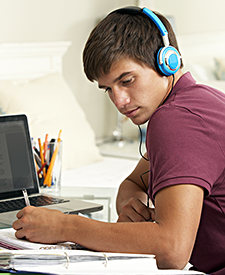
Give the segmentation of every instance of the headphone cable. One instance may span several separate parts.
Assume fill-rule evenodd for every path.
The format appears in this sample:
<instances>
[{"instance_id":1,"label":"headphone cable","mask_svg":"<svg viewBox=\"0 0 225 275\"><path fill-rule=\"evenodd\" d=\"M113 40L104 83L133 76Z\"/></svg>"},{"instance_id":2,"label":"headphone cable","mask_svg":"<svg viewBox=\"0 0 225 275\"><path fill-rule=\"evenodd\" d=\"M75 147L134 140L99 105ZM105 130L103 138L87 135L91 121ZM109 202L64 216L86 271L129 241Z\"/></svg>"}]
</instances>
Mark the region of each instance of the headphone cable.
<instances>
[{"instance_id":1,"label":"headphone cable","mask_svg":"<svg viewBox=\"0 0 225 275\"><path fill-rule=\"evenodd\" d=\"M166 97L162 103L162 104L159 105L162 106L164 104L171 94L174 86L175 78L174 74L171 76L173 77L172 86L170 90L168 95Z\"/></svg>"},{"instance_id":2,"label":"headphone cable","mask_svg":"<svg viewBox=\"0 0 225 275\"><path fill-rule=\"evenodd\" d=\"M144 181L143 176L144 175L148 173L149 172L151 171L149 170L145 172L140 174L140 177L145 190L144 191L147 195L147 207L149 207L149 199L148 188ZM139 152L142 158L146 160L147 161L149 161L142 153L141 149L143 136L142 135L142 130L139 124L138 126L140 133L140 139L139 148Z\"/></svg>"},{"instance_id":3,"label":"headphone cable","mask_svg":"<svg viewBox=\"0 0 225 275\"><path fill-rule=\"evenodd\" d=\"M143 137L142 130L139 124L138 126L140 134L139 150L139 152L142 158L146 160L146 161L150 161L142 154L141 146L142 148L142 141Z\"/></svg>"},{"instance_id":4,"label":"headphone cable","mask_svg":"<svg viewBox=\"0 0 225 275\"><path fill-rule=\"evenodd\" d=\"M145 191L147 195L147 207L149 207L149 202L150 196L149 198L148 188L145 183L143 178L143 174L144 175L151 171L149 170L141 174L140 175L141 180L146 191ZM148 159L142 154L142 150L141 149L143 136L142 134L142 130L139 124L138 126L140 134L139 152L140 153L141 157L147 161L149 161L149 159ZM173 74L172 77L173 75L173 80L171 89L169 93L161 105L163 105L170 95L173 89L175 78Z\"/></svg>"}]
</instances>

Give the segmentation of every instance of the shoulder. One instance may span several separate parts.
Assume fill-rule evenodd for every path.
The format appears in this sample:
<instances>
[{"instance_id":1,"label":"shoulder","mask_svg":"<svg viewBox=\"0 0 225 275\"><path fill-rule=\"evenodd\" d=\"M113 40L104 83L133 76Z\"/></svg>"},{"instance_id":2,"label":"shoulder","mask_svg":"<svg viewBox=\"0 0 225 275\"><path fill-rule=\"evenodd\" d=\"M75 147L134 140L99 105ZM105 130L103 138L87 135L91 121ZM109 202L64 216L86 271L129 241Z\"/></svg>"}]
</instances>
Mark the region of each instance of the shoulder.
<instances>
[{"instance_id":1,"label":"shoulder","mask_svg":"<svg viewBox=\"0 0 225 275\"><path fill-rule=\"evenodd\" d=\"M164 139L168 140L172 140L176 137L184 137L185 133L189 135L193 132L194 128L193 126L197 124L204 124L201 118L198 114L194 112L186 106L177 105L173 104L169 104L161 107L154 113L149 121L148 128L148 136L153 138L157 137L158 141L164 143Z\"/></svg>"}]
</instances>

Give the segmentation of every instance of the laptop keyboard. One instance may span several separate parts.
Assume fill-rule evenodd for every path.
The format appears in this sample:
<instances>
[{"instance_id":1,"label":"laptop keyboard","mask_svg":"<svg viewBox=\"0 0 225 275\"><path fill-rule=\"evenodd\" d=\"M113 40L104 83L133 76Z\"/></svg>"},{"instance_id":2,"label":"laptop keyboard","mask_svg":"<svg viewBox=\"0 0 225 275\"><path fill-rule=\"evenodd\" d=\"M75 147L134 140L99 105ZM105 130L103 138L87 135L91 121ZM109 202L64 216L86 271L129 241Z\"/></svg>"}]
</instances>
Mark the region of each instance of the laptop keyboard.
<instances>
[{"instance_id":1,"label":"laptop keyboard","mask_svg":"<svg viewBox=\"0 0 225 275\"><path fill-rule=\"evenodd\" d=\"M29 197L30 204L33 206L43 206L68 202L69 200L59 198L55 198L50 196L42 195L36 195L38 196ZM0 202L0 213L8 212L10 211L19 210L25 207L26 206L24 198L19 198L21 199L18 199L7 201Z\"/></svg>"}]
</instances>

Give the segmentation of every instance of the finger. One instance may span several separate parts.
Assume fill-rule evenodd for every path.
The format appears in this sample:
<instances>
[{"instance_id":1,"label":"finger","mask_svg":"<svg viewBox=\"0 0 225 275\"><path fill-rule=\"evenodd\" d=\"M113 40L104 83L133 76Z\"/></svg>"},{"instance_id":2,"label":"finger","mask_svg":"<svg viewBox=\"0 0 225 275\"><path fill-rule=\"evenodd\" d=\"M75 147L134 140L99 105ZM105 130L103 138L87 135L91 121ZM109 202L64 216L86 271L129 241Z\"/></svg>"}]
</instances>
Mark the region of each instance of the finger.
<instances>
[{"instance_id":1,"label":"finger","mask_svg":"<svg viewBox=\"0 0 225 275\"><path fill-rule=\"evenodd\" d=\"M132 206L134 210L138 215L139 216L138 218L139 220L141 216L143 218L139 221L148 221L151 217L151 212L147 209L150 209L139 200L134 200ZM135 217L137 217L136 214Z\"/></svg>"},{"instance_id":2,"label":"finger","mask_svg":"<svg viewBox=\"0 0 225 275\"><path fill-rule=\"evenodd\" d=\"M22 228L21 222L18 220L17 220L13 222L12 227L16 230L18 230Z\"/></svg>"},{"instance_id":3,"label":"finger","mask_svg":"<svg viewBox=\"0 0 225 275\"><path fill-rule=\"evenodd\" d=\"M26 238L25 233L23 229L20 229L16 231L15 234L16 238L20 239L25 238Z\"/></svg>"},{"instance_id":4,"label":"finger","mask_svg":"<svg viewBox=\"0 0 225 275\"><path fill-rule=\"evenodd\" d=\"M33 206L30 206L26 207L19 211L16 216L19 219L15 221L14 221L12 225L12 227L16 230L18 230L22 228L29 219L28 220L27 215L30 211L32 207Z\"/></svg>"},{"instance_id":5,"label":"finger","mask_svg":"<svg viewBox=\"0 0 225 275\"><path fill-rule=\"evenodd\" d=\"M117 222L132 222L132 221L128 216L123 214L124 213L121 213L118 218Z\"/></svg>"},{"instance_id":6,"label":"finger","mask_svg":"<svg viewBox=\"0 0 225 275\"><path fill-rule=\"evenodd\" d=\"M22 217L24 214L24 209L23 209L19 211L16 216L18 219L22 218Z\"/></svg>"},{"instance_id":7,"label":"finger","mask_svg":"<svg viewBox=\"0 0 225 275\"><path fill-rule=\"evenodd\" d=\"M150 219L148 221L154 222L155 220L155 209L153 208L148 208L148 210L150 214Z\"/></svg>"},{"instance_id":8,"label":"finger","mask_svg":"<svg viewBox=\"0 0 225 275\"><path fill-rule=\"evenodd\" d=\"M135 206L136 205L132 205L132 206L128 204L129 205L125 205L122 210L121 214L121 218L123 221L127 221L138 222L146 221L146 219L139 213L138 212Z\"/></svg>"},{"instance_id":9,"label":"finger","mask_svg":"<svg viewBox=\"0 0 225 275\"><path fill-rule=\"evenodd\" d=\"M27 206L25 207L17 213L16 217L19 219L26 215L27 214L28 214L32 213L35 209L35 207L33 206Z\"/></svg>"},{"instance_id":10,"label":"finger","mask_svg":"<svg viewBox=\"0 0 225 275\"><path fill-rule=\"evenodd\" d=\"M143 217L136 212L135 211L131 211L130 214L126 215L123 213L120 214L118 218L117 222L142 222L146 221Z\"/></svg>"}]
</instances>

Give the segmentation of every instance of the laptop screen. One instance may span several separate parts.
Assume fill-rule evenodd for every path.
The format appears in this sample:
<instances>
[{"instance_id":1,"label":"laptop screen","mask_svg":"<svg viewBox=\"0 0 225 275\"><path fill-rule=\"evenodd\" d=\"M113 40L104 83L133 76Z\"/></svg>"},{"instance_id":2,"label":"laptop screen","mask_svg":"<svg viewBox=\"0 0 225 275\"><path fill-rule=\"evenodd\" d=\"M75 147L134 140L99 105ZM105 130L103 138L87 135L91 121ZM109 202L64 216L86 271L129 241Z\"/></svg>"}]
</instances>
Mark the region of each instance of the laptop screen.
<instances>
[{"instance_id":1,"label":"laptop screen","mask_svg":"<svg viewBox=\"0 0 225 275\"><path fill-rule=\"evenodd\" d=\"M11 115L7 116L0 116L0 199L4 199L17 197L22 196L22 190L23 188L27 189L28 194L37 193L39 192L37 176L35 169L35 167L32 146L29 131L27 119L26 115Z\"/></svg>"}]
</instances>

